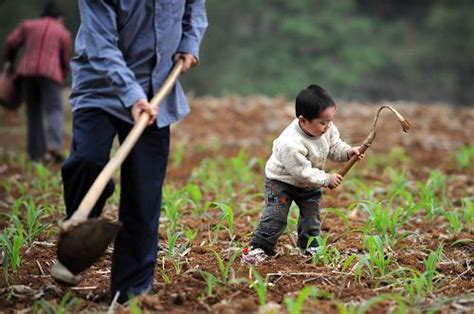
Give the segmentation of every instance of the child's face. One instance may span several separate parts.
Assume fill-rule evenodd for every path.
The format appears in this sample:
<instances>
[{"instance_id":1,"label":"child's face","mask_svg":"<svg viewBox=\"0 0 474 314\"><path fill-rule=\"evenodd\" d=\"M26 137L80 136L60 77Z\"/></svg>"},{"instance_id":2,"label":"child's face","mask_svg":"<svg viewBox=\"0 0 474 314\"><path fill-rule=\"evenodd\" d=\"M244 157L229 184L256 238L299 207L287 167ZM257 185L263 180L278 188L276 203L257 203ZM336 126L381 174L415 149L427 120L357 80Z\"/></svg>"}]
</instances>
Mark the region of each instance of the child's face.
<instances>
[{"instance_id":1,"label":"child's face","mask_svg":"<svg viewBox=\"0 0 474 314\"><path fill-rule=\"evenodd\" d=\"M302 116L298 117L301 128L307 133L315 137L318 137L324 134L329 128L336 112L336 106L326 108L319 116L320 117L309 120Z\"/></svg>"}]
</instances>

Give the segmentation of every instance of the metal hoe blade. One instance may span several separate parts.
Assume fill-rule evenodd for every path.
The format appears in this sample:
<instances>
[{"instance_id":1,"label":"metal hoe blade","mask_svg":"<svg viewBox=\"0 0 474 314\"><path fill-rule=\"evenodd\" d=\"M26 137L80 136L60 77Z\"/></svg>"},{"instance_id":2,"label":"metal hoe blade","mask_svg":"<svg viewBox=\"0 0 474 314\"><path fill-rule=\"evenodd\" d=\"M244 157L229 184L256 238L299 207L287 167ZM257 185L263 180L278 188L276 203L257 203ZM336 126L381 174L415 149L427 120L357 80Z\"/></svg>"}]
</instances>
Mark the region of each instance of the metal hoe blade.
<instances>
[{"instance_id":1,"label":"metal hoe blade","mask_svg":"<svg viewBox=\"0 0 474 314\"><path fill-rule=\"evenodd\" d=\"M112 242L122 226L121 221L113 222L96 219L89 219L60 234L57 249L57 253L58 259L72 274L76 275L88 268L100 258L104 255L105 251L110 243Z\"/></svg>"}]
</instances>

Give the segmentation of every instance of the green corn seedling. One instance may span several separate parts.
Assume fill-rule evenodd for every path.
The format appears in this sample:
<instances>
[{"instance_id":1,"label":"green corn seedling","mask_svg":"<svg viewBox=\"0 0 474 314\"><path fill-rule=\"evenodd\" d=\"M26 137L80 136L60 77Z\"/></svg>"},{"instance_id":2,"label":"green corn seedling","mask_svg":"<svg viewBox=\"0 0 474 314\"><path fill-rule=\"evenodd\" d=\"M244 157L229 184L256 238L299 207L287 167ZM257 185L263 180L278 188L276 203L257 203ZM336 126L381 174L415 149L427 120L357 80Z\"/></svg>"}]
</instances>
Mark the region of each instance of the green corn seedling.
<instances>
[{"instance_id":1,"label":"green corn seedling","mask_svg":"<svg viewBox=\"0 0 474 314\"><path fill-rule=\"evenodd\" d=\"M463 219L466 224L468 229L471 229L474 225L474 202L469 198L466 197L462 199L462 205Z\"/></svg>"},{"instance_id":2,"label":"green corn seedling","mask_svg":"<svg viewBox=\"0 0 474 314\"><path fill-rule=\"evenodd\" d=\"M340 252L334 247L329 248L327 243L329 235L324 236L310 237L309 242L308 240L307 248L311 246L312 241L318 241L318 247L316 253L312 258L312 263L317 264L319 263L326 266L327 265L337 266L338 262L340 259Z\"/></svg>"},{"instance_id":3,"label":"green corn seedling","mask_svg":"<svg viewBox=\"0 0 474 314\"><path fill-rule=\"evenodd\" d=\"M40 219L43 215L44 211L41 205L37 207L34 203L33 199L28 199L30 200L23 203L26 209L25 224L26 222L25 237L26 242L30 247L41 233L45 231L46 229L50 227L50 224L42 224Z\"/></svg>"},{"instance_id":4,"label":"green corn seedling","mask_svg":"<svg viewBox=\"0 0 474 314\"><path fill-rule=\"evenodd\" d=\"M355 305L350 303L343 303L339 301L335 301L335 302L337 309L337 313L340 314L355 314L357 313L357 309Z\"/></svg>"},{"instance_id":5,"label":"green corn seedling","mask_svg":"<svg viewBox=\"0 0 474 314\"><path fill-rule=\"evenodd\" d=\"M354 191L353 196L356 202L359 202L365 200L369 200L369 201L374 199L374 187L370 186L361 180L356 178L354 178L346 181L346 185L350 189Z\"/></svg>"},{"instance_id":6,"label":"green corn seedling","mask_svg":"<svg viewBox=\"0 0 474 314\"><path fill-rule=\"evenodd\" d=\"M26 195L27 195L27 191L28 189L27 185L17 180L14 180L13 183L16 187L21 198L22 197Z\"/></svg>"},{"instance_id":7,"label":"green corn seedling","mask_svg":"<svg viewBox=\"0 0 474 314\"><path fill-rule=\"evenodd\" d=\"M446 176L438 170L430 172L429 178L426 183L419 183L417 184L419 192L420 201L425 209L426 215L432 221L437 214L442 212L443 204L443 200L446 194Z\"/></svg>"},{"instance_id":8,"label":"green corn seedling","mask_svg":"<svg viewBox=\"0 0 474 314\"><path fill-rule=\"evenodd\" d=\"M171 284L172 282L172 280L169 274L163 269L164 270L160 270L160 275L163 280L164 284L167 285Z\"/></svg>"},{"instance_id":9,"label":"green corn seedling","mask_svg":"<svg viewBox=\"0 0 474 314\"><path fill-rule=\"evenodd\" d=\"M461 170L465 170L471 167L472 162L474 159L474 143L463 147L456 153L455 158L457 162L458 166Z\"/></svg>"},{"instance_id":10,"label":"green corn seedling","mask_svg":"<svg viewBox=\"0 0 474 314\"><path fill-rule=\"evenodd\" d=\"M255 278L256 279L250 282L250 287L254 289L258 297L259 302L260 306L264 306L267 302L267 289L268 281L263 279L259 273L252 267L251 272Z\"/></svg>"},{"instance_id":11,"label":"green corn seedling","mask_svg":"<svg viewBox=\"0 0 474 314\"><path fill-rule=\"evenodd\" d=\"M206 294L209 298L209 296L213 296L216 289L217 288L219 287L219 281L218 277L211 273L206 271L199 270L199 272L206 282Z\"/></svg>"},{"instance_id":12,"label":"green corn seedling","mask_svg":"<svg viewBox=\"0 0 474 314\"><path fill-rule=\"evenodd\" d=\"M201 214L205 214L207 212L202 210L202 193L200 188L197 184L188 183L184 188L185 193L188 197L189 202L191 206L191 210L193 214L195 217L199 217Z\"/></svg>"},{"instance_id":13,"label":"green corn seedling","mask_svg":"<svg viewBox=\"0 0 474 314\"><path fill-rule=\"evenodd\" d=\"M42 204L41 209L43 210L44 214L43 216L49 216L53 215L56 211L56 210L60 208L60 206L57 207L52 204Z\"/></svg>"},{"instance_id":14,"label":"green corn seedling","mask_svg":"<svg viewBox=\"0 0 474 314\"><path fill-rule=\"evenodd\" d=\"M177 239L181 236L181 232L174 232L169 228L168 230L167 228L168 247L168 256L171 257L175 256L178 252L178 250L176 246Z\"/></svg>"},{"instance_id":15,"label":"green corn seedling","mask_svg":"<svg viewBox=\"0 0 474 314\"><path fill-rule=\"evenodd\" d=\"M11 208L11 212L10 215L6 214L3 215L7 216L11 221L13 219L10 217L17 216L18 218L20 211L20 209L25 201L26 198L24 197L20 197L14 201Z\"/></svg>"},{"instance_id":16,"label":"green corn seedling","mask_svg":"<svg viewBox=\"0 0 474 314\"><path fill-rule=\"evenodd\" d=\"M368 258L371 265L372 265L371 269L377 269L379 276L383 276L387 274L388 270L388 266L390 263L390 258L385 255L383 243L379 236L375 235L376 236L370 236L366 237L365 242L366 246L368 246L369 252Z\"/></svg>"},{"instance_id":17,"label":"green corn seedling","mask_svg":"<svg viewBox=\"0 0 474 314\"><path fill-rule=\"evenodd\" d=\"M387 170L391 183L389 187L390 194L389 197L390 200L394 199L397 195L399 195L403 197L412 194L407 191L408 183L408 181L406 177L406 170L398 171L392 168L387 168Z\"/></svg>"},{"instance_id":18,"label":"green corn seedling","mask_svg":"<svg viewBox=\"0 0 474 314\"><path fill-rule=\"evenodd\" d=\"M189 245L193 245L192 244L197 235L198 231L199 230L195 229L187 228L184 233L184 234Z\"/></svg>"},{"instance_id":19,"label":"green corn seedling","mask_svg":"<svg viewBox=\"0 0 474 314\"><path fill-rule=\"evenodd\" d=\"M404 148L402 147L395 147L389 151L388 155L385 161L386 164L402 166L409 164L411 159Z\"/></svg>"},{"instance_id":20,"label":"green corn seedling","mask_svg":"<svg viewBox=\"0 0 474 314\"><path fill-rule=\"evenodd\" d=\"M173 154L172 163L173 167L178 167L181 165L185 155L186 149L186 143L182 142L178 142L174 148L174 152Z\"/></svg>"},{"instance_id":21,"label":"green corn seedling","mask_svg":"<svg viewBox=\"0 0 474 314\"><path fill-rule=\"evenodd\" d=\"M341 254L338 249L334 246L331 246L329 250L329 254L328 264L326 264L336 268L340 264L341 260Z\"/></svg>"},{"instance_id":22,"label":"green corn seedling","mask_svg":"<svg viewBox=\"0 0 474 314\"><path fill-rule=\"evenodd\" d=\"M403 287L403 291L407 291L406 292L410 299L414 300L418 300L426 295L426 289L427 285L426 278L423 276L414 274L413 277L403 280L406 282Z\"/></svg>"},{"instance_id":23,"label":"green corn seedling","mask_svg":"<svg viewBox=\"0 0 474 314\"><path fill-rule=\"evenodd\" d=\"M443 246L441 245L434 251L430 252L429 256L428 257L425 261L424 263L425 267L425 271L422 275L426 278L427 288L430 293L433 291L433 281L435 277L438 273L436 270L436 267L440 260L443 252Z\"/></svg>"},{"instance_id":24,"label":"green corn seedling","mask_svg":"<svg viewBox=\"0 0 474 314\"><path fill-rule=\"evenodd\" d=\"M369 234L373 231L383 239L384 243L393 247L401 238L406 236L408 233L399 234L398 230L407 222L412 214L410 211L408 216L403 217L403 209L398 206L395 210L391 210L390 206L385 207L382 202L363 202L359 204L369 215L369 219L365 227L365 234Z\"/></svg>"},{"instance_id":25,"label":"green corn seedling","mask_svg":"<svg viewBox=\"0 0 474 314\"><path fill-rule=\"evenodd\" d=\"M162 208L164 209L165 215L169 221L169 227L173 232L176 228L178 223L179 218L181 217L181 213L180 209L186 205L186 200L183 195L180 191L172 191L170 187L165 187L163 190L163 195Z\"/></svg>"},{"instance_id":26,"label":"green corn seedling","mask_svg":"<svg viewBox=\"0 0 474 314\"><path fill-rule=\"evenodd\" d=\"M180 274L183 269L184 264L186 264L186 262L180 259L171 259L171 262L175 270L175 272L178 276Z\"/></svg>"},{"instance_id":27,"label":"green corn seedling","mask_svg":"<svg viewBox=\"0 0 474 314\"><path fill-rule=\"evenodd\" d=\"M6 180L1 183L2 184L2 188L4 192L4 195L11 195L12 193L13 184L12 183L10 180Z\"/></svg>"},{"instance_id":28,"label":"green corn seedling","mask_svg":"<svg viewBox=\"0 0 474 314\"><path fill-rule=\"evenodd\" d=\"M38 163L34 162L30 161L31 160L26 160L26 162L20 162L20 165L23 170L30 176L33 174L33 170L35 166Z\"/></svg>"},{"instance_id":29,"label":"green corn seedling","mask_svg":"<svg viewBox=\"0 0 474 314\"><path fill-rule=\"evenodd\" d=\"M71 295L71 291L68 291L61 299L58 305L52 304L46 300L42 299L35 302L33 306L33 313L61 314L77 312L79 309L79 300Z\"/></svg>"},{"instance_id":30,"label":"green corn seedling","mask_svg":"<svg viewBox=\"0 0 474 314\"><path fill-rule=\"evenodd\" d=\"M296 205L292 204L290 207L288 216L287 221L287 226L285 230L285 233L290 239L295 232L296 232L297 228L298 221L299 215L298 209Z\"/></svg>"},{"instance_id":31,"label":"green corn seedling","mask_svg":"<svg viewBox=\"0 0 474 314\"><path fill-rule=\"evenodd\" d=\"M388 301L395 302L396 306L396 313L408 313L407 303L405 299L401 296L397 294L386 294L384 295L379 295L372 298L366 301L358 308L356 313L359 314L368 313L370 308L376 304Z\"/></svg>"},{"instance_id":32,"label":"green corn seedling","mask_svg":"<svg viewBox=\"0 0 474 314\"><path fill-rule=\"evenodd\" d=\"M433 288L434 280L440 274L436 271L436 267L440 260L442 256L443 251L443 247L441 244L435 251L431 251L427 258L424 262L425 271L422 273L414 269L410 269L411 273L411 277L406 279L402 278L405 283L403 290L407 292L408 295L411 299L418 300L425 297L427 293L433 293Z\"/></svg>"},{"instance_id":33,"label":"green corn seedling","mask_svg":"<svg viewBox=\"0 0 474 314\"><path fill-rule=\"evenodd\" d=\"M142 314L143 312L138 303L137 299L132 297L134 296L132 295L130 295L129 309L131 314Z\"/></svg>"},{"instance_id":34,"label":"green corn seedling","mask_svg":"<svg viewBox=\"0 0 474 314\"><path fill-rule=\"evenodd\" d=\"M246 150L242 148L236 156L228 159L224 159L224 171L228 176L233 178L234 185L238 184L243 187L245 192L246 187L250 188L256 183L255 177L256 175L253 169L261 164L258 158L249 158Z\"/></svg>"},{"instance_id":35,"label":"green corn seedling","mask_svg":"<svg viewBox=\"0 0 474 314\"><path fill-rule=\"evenodd\" d=\"M462 221L461 214L458 213L458 211L453 209L453 210L443 212L443 216L448 220L451 231L455 234L459 234L462 230L463 226Z\"/></svg>"},{"instance_id":36,"label":"green corn seedling","mask_svg":"<svg viewBox=\"0 0 474 314\"><path fill-rule=\"evenodd\" d=\"M401 168L401 167L409 164L411 159L403 148L399 147L394 148L385 154L369 154L366 158L367 169L375 170L380 167L383 167L387 165L397 165L397 168Z\"/></svg>"},{"instance_id":37,"label":"green corn seedling","mask_svg":"<svg viewBox=\"0 0 474 314\"><path fill-rule=\"evenodd\" d=\"M202 195L201 190L198 185L194 184L188 183L184 188L187 193L190 197L193 202L197 204L200 204L202 200Z\"/></svg>"},{"instance_id":38,"label":"green corn seedling","mask_svg":"<svg viewBox=\"0 0 474 314\"><path fill-rule=\"evenodd\" d=\"M341 218L344 224L345 229L346 228L349 226L348 214L349 213L338 208L325 208L324 211L325 215L324 213L323 219L323 221L327 214L332 213L336 215L340 218Z\"/></svg>"},{"instance_id":39,"label":"green corn seedling","mask_svg":"<svg viewBox=\"0 0 474 314\"><path fill-rule=\"evenodd\" d=\"M223 162L221 157L216 159L204 159L201 163L199 167L194 169L191 175L191 181L201 185L204 189L206 191L212 194L214 194L215 198L221 201L226 202L231 200L230 195L233 195L232 178L227 178L222 165Z\"/></svg>"},{"instance_id":40,"label":"green corn seedling","mask_svg":"<svg viewBox=\"0 0 474 314\"><path fill-rule=\"evenodd\" d=\"M341 268L341 272L346 272L351 266L353 262L357 259L358 255L353 253L354 254L352 254L346 258L342 264Z\"/></svg>"},{"instance_id":41,"label":"green corn seedling","mask_svg":"<svg viewBox=\"0 0 474 314\"><path fill-rule=\"evenodd\" d=\"M371 277L374 275L374 269L372 265L369 261L369 259L366 255L360 254L362 255L358 255L358 262L354 265L353 272L354 270L355 279L359 282L360 282L363 274L363 270L365 266L369 271Z\"/></svg>"},{"instance_id":42,"label":"green corn seedling","mask_svg":"<svg viewBox=\"0 0 474 314\"><path fill-rule=\"evenodd\" d=\"M400 267L389 274L394 275L394 279L393 283L397 290L401 290L403 292L412 300L417 300L418 297L424 295L426 288L426 282L425 278L421 274L421 272L416 269L407 267Z\"/></svg>"},{"instance_id":43,"label":"green corn seedling","mask_svg":"<svg viewBox=\"0 0 474 314\"><path fill-rule=\"evenodd\" d=\"M214 198L222 202L227 203L231 202L235 194L235 187L240 186L243 194L252 189L253 189L256 181L256 174L252 169L260 164L258 159L253 158L249 160L245 150L241 150L236 157L228 158L221 156L212 159L208 158L203 160L198 168L194 169L191 175L191 181L199 183L207 191L214 194Z\"/></svg>"},{"instance_id":44,"label":"green corn seedling","mask_svg":"<svg viewBox=\"0 0 474 314\"><path fill-rule=\"evenodd\" d=\"M0 234L0 242L4 256L3 266L4 276L5 281L8 283L12 273L15 274L17 273L20 267L21 263L21 258L20 251L24 243L23 230L22 224L19 220L14 221L14 225L10 227L5 228Z\"/></svg>"},{"instance_id":45,"label":"green corn seedling","mask_svg":"<svg viewBox=\"0 0 474 314\"><path fill-rule=\"evenodd\" d=\"M36 165L35 163L35 170L36 174L32 182L33 186L43 193L48 192L51 190L49 182L51 175L50 171L42 164L41 163L37 163Z\"/></svg>"},{"instance_id":46,"label":"green corn seedling","mask_svg":"<svg viewBox=\"0 0 474 314\"><path fill-rule=\"evenodd\" d=\"M283 299L285 304L289 314L300 314L305 301L309 298L311 297L315 298L317 296L318 292L317 288L316 288L312 286L306 286L300 291L296 297L296 298L288 296L287 296Z\"/></svg>"},{"instance_id":47,"label":"green corn seedling","mask_svg":"<svg viewBox=\"0 0 474 314\"><path fill-rule=\"evenodd\" d=\"M241 255L241 251L235 251L232 255L227 263L225 261L217 252L213 250L213 253L218 263L218 266L220 274L220 281L223 285L227 285L229 283L233 282L234 278L233 279L234 273L234 272L232 267L237 256Z\"/></svg>"},{"instance_id":48,"label":"green corn seedling","mask_svg":"<svg viewBox=\"0 0 474 314\"><path fill-rule=\"evenodd\" d=\"M222 211L222 213L220 217L220 223L217 224L215 228L215 233L216 233L223 227L227 232L231 241L233 241L234 237L235 237L234 230L234 213L232 207L227 204L219 202L213 202L212 205L218 208Z\"/></svg>"}]
</instances>

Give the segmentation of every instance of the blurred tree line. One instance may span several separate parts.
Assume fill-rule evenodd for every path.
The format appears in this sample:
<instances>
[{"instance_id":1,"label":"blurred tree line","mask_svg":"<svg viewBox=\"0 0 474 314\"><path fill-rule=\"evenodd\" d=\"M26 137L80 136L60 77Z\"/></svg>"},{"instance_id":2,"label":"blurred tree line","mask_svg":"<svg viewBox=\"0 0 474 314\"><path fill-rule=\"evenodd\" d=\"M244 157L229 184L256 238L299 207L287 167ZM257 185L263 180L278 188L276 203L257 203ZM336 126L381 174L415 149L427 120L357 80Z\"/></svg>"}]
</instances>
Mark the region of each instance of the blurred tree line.
<instances>
[{"instance_id":1,"label":"blurred tree line","mask_svg":"<svg viewBox=\"0 0 474 314\"><path fill-rule=\"evenodd\" d=\"M384 100L446 101L455 104L474 104L473 78L474 60L474 0L394 0L390 1L366 0L271 0L207 0L209 27L202 46L199 70L186 75L183 79L187 89L197 95L255 94L282 95L293 98L300 89L311 83L321 84L338 98L375 101ZM1 23L0 36L2 42L8 32L23 19L35 17L39 15L46 0L0 0ZM66 12L66 25L75 34L79 24L77 0L63 0L56 3Z\"/></svg>"}]
</instances>

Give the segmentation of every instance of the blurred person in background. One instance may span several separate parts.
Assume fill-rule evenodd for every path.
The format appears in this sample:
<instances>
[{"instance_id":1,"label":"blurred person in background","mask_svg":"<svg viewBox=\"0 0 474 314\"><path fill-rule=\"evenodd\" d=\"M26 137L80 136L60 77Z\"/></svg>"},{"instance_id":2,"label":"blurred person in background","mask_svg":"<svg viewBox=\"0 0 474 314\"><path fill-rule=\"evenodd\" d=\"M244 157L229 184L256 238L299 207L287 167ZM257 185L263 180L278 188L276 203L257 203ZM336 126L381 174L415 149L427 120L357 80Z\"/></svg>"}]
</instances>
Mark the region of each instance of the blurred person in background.
<instances>
[{"instance_id":1,"label":"blurred person in background","mask_svg":"<svg viewBox=\"0 0 474 314\"><path fill-rule=\"evenodd\" d=\"M51 1L45 6L40 18L25 20L8 35L5 44L5 56L7 69L11 69L14 65L15 59L20 49L24 50L18 64L17 73L21 80L22 91L26 101L27 125L27 150L29 158L34 161L53 161L60 164L63 160L63 118L62 87L65 77L69 71L69 63L72 51L71 35L63 23L63 12Z\"/></svg>"}]
</instances>

